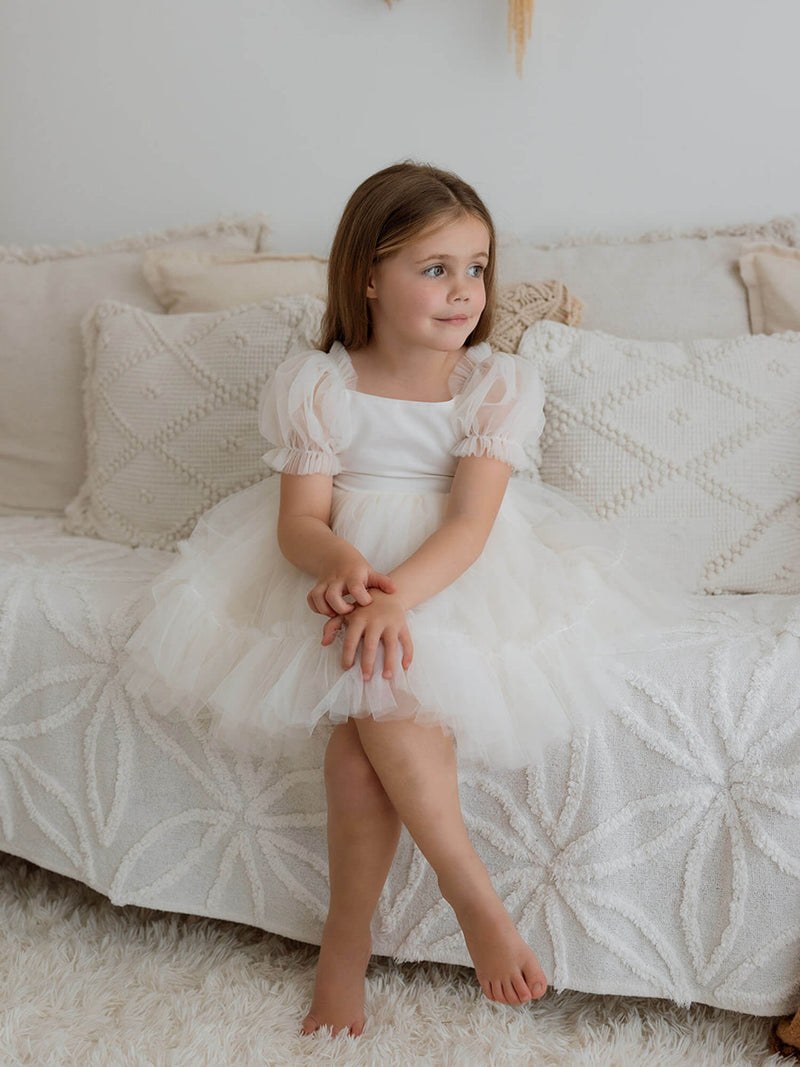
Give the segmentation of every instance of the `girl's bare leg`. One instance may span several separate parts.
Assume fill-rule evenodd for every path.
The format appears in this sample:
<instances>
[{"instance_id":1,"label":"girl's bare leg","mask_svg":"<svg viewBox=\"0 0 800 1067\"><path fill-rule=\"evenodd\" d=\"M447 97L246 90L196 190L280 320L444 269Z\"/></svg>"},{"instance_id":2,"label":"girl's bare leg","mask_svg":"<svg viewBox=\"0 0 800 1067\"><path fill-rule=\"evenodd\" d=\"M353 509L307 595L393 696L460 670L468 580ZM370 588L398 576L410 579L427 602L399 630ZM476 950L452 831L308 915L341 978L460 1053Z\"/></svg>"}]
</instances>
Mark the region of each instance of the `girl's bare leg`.
<instances>
[{"instance_id":1,"label":"girl's bare leg","mask_svg":"<svg viewBox=\"0 0 800 1067\"><path fill-rule=\"evenodd\" d=\"M335 727L328 745L325 760L328 856L330 880L330 906L322 937L312 1005L302 1027L304 1033L310 1033L322 1026L330 1026L334 1033L346 1029L356 1037L364 1027L364 982L371 951L370 922L390 868L398 844L401 822L382 785L365 754L353 721Z\"/></svg>"},{"instance_id":2,"label":"girl's bare leg","mask_svg":"<svg viewBox=\"0 0 800 1067\"><path fill-rule=\"evenodd\" d=\"M515 1005L543 995L547 987L546 977L533 951L522 939L493 888L486 869L471 844L463 820L458 793L455 754L452 742L439 727L425 727L411 720L382 721L367 718L355 720L362 746L402 822L436 873L443 897L451 904L462 929L482 990L489 999Z\"/></svg>"}]
</instances>

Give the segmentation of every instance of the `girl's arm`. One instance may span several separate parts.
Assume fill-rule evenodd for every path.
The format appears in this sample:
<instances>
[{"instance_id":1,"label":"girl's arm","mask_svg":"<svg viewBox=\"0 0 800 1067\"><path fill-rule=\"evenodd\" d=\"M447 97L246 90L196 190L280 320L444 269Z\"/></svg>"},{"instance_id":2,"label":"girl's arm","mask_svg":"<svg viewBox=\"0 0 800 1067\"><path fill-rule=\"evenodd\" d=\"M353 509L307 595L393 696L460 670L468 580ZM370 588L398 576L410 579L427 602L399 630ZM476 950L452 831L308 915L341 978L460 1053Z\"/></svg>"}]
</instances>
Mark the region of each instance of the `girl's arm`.
<instances>
[{"instance_id":1,"label":"girl's arm","mask_svg":"<svg viewBox=\"0 0 800 1067\"><path fill-rule=\"evenodd\" d=\"M474 563L480 555L493 526L504 496L511 472L511 465L493 458L472 456L460 458L450 493L446 513L442 524L409 558L389 573L397 588L397 596L407 611L449 585Z\"/></svg>"},{"instance_id":2,"label":"girl's arm","mask_svg":"<svg viewBox=\"0 0 800 1067\"><path fill-rule=\"evenodd\" d=\"M373 599L367 586L377 587L387 593L395 593L395 584L390 578L373 570L365 559L352 545L335 535L329 526L332 500L332 476L323 474L301 475L281 474L281 491L277 533L279 546L286 559L302 570L317 578L317 583L308 595L307 600L312 610L330 617L347 614L355 607L343 599L349 592L360 606L371 604Z\"/></svg>"}]
</instances>

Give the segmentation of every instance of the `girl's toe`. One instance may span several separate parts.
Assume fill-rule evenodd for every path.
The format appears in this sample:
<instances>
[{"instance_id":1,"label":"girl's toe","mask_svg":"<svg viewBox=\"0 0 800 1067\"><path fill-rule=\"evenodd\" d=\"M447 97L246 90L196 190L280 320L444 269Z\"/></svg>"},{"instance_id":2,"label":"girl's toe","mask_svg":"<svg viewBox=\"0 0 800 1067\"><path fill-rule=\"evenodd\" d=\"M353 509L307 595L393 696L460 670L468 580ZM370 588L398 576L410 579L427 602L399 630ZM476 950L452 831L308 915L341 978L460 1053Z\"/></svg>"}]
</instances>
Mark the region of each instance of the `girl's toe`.
<instances>
[{"instance_id":1,"label":"girl's toe","mask_svg":"<svg viewBox=\"0 0 800 1067\"><path fill-rule=\"evenodd\" d=\"M511 1006L518 1006L520 1003L520 999L514 987L512 979L507 979L503 981L502 986L504 1002Z\"/></svg>"},{"instance_id":2,"label":"girl's toe","mask_svg":"<svg viewBox=\"0 0 800 1067\"><path fill-rule=\"evenodd\" d=\"M544 995L547 989L547 983L541 971L530 972L523 969L523 977L530 991L533 998L536 999Z\"/></svg>"},{"instance_id":3,"label":"girl's toe","mask_svg":"<svg viewBox=\"0 0 800 1067\"><path fill-rule=\"evenodd\" d=\"M512 977L512 984L520 1003L526 1003L532 999L533 993L528 987L522 975L516 975Z\"/></svg>"}]
</instances>

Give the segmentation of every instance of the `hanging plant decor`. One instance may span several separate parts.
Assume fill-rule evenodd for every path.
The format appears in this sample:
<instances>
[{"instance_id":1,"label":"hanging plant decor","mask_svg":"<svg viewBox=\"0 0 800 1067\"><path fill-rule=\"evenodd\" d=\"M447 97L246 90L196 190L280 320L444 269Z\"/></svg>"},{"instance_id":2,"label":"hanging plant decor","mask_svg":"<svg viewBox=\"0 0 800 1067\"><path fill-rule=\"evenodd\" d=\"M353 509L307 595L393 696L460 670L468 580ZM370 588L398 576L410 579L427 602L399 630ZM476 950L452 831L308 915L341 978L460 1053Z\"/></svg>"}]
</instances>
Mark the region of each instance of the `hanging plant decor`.
<instances>
[{"instance_id":1,"label":"hanging plant decor","mask_svg":"<svg viewBox=\"0 0 800 1067\"><path fill-rule=\"evenodd\" d=\"M508 39L509 49L514 46L517 74L522 77L524 57L527 43L531 35L534 0L508 0ZM387 6L391 7L392 0L384 0Z\"/></svg>"}]
</instances>

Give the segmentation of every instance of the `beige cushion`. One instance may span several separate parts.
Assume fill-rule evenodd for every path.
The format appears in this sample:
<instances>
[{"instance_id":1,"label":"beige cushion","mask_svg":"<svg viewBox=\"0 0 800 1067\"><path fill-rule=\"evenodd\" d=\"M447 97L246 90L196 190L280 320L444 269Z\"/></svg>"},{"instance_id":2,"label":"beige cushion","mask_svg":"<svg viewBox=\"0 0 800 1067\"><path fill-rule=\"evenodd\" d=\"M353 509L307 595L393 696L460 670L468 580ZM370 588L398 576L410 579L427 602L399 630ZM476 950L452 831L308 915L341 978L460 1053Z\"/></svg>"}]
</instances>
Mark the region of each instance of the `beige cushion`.
<instances>
[{"instance_id":1,"label":"beige cushion","mask_svg":"<svg viewBox=\"0 0 800 1067\"><path fill-rule=\"evenodd\" d=\"M546 424L541 440L542 480L587 499L598 517L608 521L651 520L691 530L690 553L698 592L800 593L800 333L746 336L734 339L685 342L642 342L542 321L526 331L518 352L536 362L546 390Z\"/></svg>"},{"instance_id":2,"label":"beige cushion","mask_svg":"<svg viewBox=\"0 0 800 1067\"><path fill-rule=\"evenodd\" d=\"M201 513L226 496L271 474L261 461L265 445L257 426L257 403L263 386L274 367L293 351L313 348L325 305L310 296L282 298L228 311L169 316L112 301L103 301L88 313L82 325L86 357L85 410L88 444L88 473L77 497L66 509L66 531L132 545L166 549L190 535Z\"/></svg>"},{"instance_id":3,"label":"beige cushion","mask_svg":"<svg viewBox=\"0 0 800 1067\"><path fill-rule=\"evenodd\" d=\"M196 249L256 250L264 239L267 229L261 216L244 219L221 219L211 224L127 238L95 247L53 248L0 248L0 358L3 362L0 383L0 514L61 515L81 485L86 469L81 387L84 361L80 333L80 320L97 301L108 296L156 311L160 309L141 273L142 251L149 247L169 242Z\"/></svg>"},{"instance_id":4,"label":"beige cushion","mask_svg":"<svg viewBox=\"0 0 800 1067\"><path fill-rule=\"evenodd\" d=\"M750 332L746 291L738 272L738 259L743 241L775 241L791 246L800 246L800 215L722 229L696 230L686 234L652 233L632 239L594 238L546 246L504 237L499 246L499 280L503 283L552 277L562 280L585 304L582 326L630 338L671 340L704 337L734 337Z\"/></svg>"},{"instance_id":5,"label":"beige cushion","mask_svg":"<svg viewBox=\"0 0 800 1067\"><path fill-rule=\"evenodd\" d=\"M327 260L313 255L243 254L233 255L167 248L148 251L143 258L143 272L157 299L170 314L217 310L261 301L284 295L298 295L306 293L325 299L327 280Z\"/></svg>"},{"instance_id":6,"label":"beige cushion","mask_svg":"<svg viewBox=\"0 0 800 1067\"><path fill-rule=\"evenodd\" d=\"M779 245L754 243L745 245L739 260L740 272L747 289L751 329L753 333L773 333L800 329L800 248L791 248Z\"/></svg>"}]
</instances>

